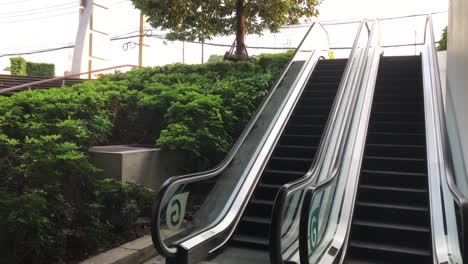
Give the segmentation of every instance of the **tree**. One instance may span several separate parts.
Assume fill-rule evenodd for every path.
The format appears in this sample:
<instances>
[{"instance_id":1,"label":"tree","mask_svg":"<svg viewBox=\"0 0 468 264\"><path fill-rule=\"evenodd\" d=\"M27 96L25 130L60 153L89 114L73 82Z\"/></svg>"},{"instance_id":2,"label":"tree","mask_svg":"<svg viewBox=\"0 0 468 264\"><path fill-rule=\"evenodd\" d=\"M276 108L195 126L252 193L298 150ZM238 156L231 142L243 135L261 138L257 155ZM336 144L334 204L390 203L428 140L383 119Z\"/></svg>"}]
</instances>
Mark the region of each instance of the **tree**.
<instances>
[{"instance_id":1,"label":"tree","mask_svg":"<svg viewBox=\"0 0 468 264\"><path fill-rule=\"evenodd\" d=\"M447 27L443 30L442 35L440 41L437 43L439 43L438 50L440 51L447 50Z\"/></svg>"},{"instance_id":2,"label":"tree","mask_svg":"<svg viewBox=\"0 0 468 264\"><path fill-rule=\"evenodd\" d=\"M132 0L135 7L141 10L146 17L148 22L155 28L159 27L170 32L165 36L170 40L186 40L190 41L197 40L203 42L215 36L236 34L234 59L244 59L248 58L245 42L246 34L256 34L261 35L264 29L268 29L272 32L278 32L282 26L300 23L301 19L315 16L319 13L316 8L321 0L203 0Z\"/></svg>"}]
</instances>

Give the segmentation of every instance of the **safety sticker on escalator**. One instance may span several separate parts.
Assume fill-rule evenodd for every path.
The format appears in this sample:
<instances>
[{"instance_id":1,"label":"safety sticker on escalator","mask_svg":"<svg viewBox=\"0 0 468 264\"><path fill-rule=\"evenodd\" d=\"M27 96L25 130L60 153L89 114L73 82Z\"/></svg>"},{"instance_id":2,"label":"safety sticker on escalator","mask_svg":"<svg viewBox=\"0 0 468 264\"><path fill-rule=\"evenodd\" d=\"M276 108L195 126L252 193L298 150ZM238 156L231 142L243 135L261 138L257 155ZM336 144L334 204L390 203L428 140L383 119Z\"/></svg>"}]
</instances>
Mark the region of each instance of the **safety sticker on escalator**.
<instances>
[{"instance_id":1,"label":"safety sticker on escalator","mask_svg":"<svg viewBox=\"0 0 468 264\"><path fill-rule=\"evenodd\" d=\"M318 240L318 235L319 217L320 207L318 207L313 210L311 210L311 213L309 217L309 252L310 254L314 252L317 246Z\"/></svg>"},{"instance_id":2,"label":"safety sticker on escalator","mask_svg":"<svg viewBox=\"0 0 468 264\"><path fill-rule=\"evenodd\" d=\"M166 223L169 229L174 231L178 231L180 228L183 222L185 215L186 211L186 207L189 194L189 192L184 192L186 193L181 193L174 196L172 198L169 202L166 211Z\"/></svg>"}]
</instances>

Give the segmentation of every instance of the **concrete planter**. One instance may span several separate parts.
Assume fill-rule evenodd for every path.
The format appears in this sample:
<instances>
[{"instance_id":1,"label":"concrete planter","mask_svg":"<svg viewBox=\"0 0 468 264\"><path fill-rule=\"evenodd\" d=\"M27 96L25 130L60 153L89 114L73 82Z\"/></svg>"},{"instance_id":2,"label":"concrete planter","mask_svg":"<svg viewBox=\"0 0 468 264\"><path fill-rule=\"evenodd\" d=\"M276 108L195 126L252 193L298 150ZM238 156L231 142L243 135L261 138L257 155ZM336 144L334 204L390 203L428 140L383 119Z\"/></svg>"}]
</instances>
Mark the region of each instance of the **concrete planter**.
<instances>
[{"instance_id":1,"label":"concrete planter","mask_svg":"<svg viewBox=\"0 0 468 264\"><path fill-rule=\"evenodd\" d=\"M157 190L167 178L196 170L199 164L191 159L185 154L173 151L165 151L153 146L125 145L113 145L111 146L93 146L89 150L92 162L96 167L103 171L97 175L104 178L113 178L117 180L140 183Z\"/></svg>"}]
</instances>

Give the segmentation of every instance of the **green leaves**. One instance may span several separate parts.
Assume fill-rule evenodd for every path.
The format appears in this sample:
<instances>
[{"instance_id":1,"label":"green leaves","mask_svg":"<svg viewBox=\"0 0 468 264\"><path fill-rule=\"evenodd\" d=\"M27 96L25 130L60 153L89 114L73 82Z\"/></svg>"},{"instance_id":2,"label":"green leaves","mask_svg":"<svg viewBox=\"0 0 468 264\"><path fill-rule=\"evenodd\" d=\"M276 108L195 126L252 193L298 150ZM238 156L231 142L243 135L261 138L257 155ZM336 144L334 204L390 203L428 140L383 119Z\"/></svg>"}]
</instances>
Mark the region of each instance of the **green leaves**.
<instances>
[{"instance_id":1,"label":"green leaves","mask_svg":"<svg viewBox=\"0 0 468 264\"><path fill-rule=\"evenodd\" d=\"M135 7L139 9L148 17L147 21L155 28L161 27L164 30L170 30L166 38L174 40L196 40L203 41L219 35L229 35L235 33L237 29L236 14L237 0L218 1L216 0L176 0L172 1L156 0L132 0ZM245 4L247 25L247 33L252 34L261 34L264 29L268 29L273 32L277 32L283 26L289 24L296 24L300 23L300 19L312 17L318 15L317 7L321 1L319 0L247 0Z\"/></svg>"},{"instance_id":2,"label":"green leaves","mask_svg":"<svg viewBox=\"0 0 468 264\"><path fill-rule=\"evenodd\" d=\"M177 64L160 67L136 69L128 72L102 76L99 80L79 84L72 87L20 92L8 97L0 97L0 237L5 238L0 241L2 257L13 263L50 263L62 260L67 263L67 255L78 254L108 243L118 234L129 231L137 218L150 216L154 191L137 184L119 182L112 180L96 180L94 176L96 169L91 165L87 151L89 146L102 144L139 143L153 144L157 142L163 148L186 152L200 160L204 159L212 163L223 159L265 95L274 79L289 59L290 54L277 55L264 55L251 62L223 62L201 65L187 65Z\"/></svg>"},{"instance_id":3,"label":"green leaves","mask_svg":"<svg viewBox=\"0 0 468 264\"><path fill-rule=\"evenodd\" d=\"M439 44L437 48L440 52L441 51L447 50L447 28L446 26L441 35L441 38L439 42L437 43Z\"/></svg>"}]
</instances>

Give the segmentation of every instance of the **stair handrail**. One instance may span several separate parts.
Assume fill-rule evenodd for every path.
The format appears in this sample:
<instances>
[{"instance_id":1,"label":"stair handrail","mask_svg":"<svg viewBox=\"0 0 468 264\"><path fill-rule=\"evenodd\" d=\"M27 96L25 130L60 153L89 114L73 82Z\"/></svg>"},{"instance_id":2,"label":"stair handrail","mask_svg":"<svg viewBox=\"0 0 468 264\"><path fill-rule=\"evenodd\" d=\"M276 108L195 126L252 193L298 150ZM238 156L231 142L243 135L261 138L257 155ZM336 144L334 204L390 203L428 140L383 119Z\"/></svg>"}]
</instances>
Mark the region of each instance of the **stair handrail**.
<instances>
[{"instance_id":1,"label":"stair handrail","mask_svg":"<svg viewBox=\"0 0 468 264\"><path fill-rule=\"evenodd\" d=\"M314 198L316 194L329 187L332 183L336 181L339 173L341 169L341 165L350 133L353 118L357 110L356 105L358 98L357 92L355 94L354 103L351 111L344 127L344 134L341 135L337 150L335 150L334 159L331 167L326 178L315 184L306 187L306 192L304 198L304 202L300 208L301 212L299 228L299 246L300 260L301 264L308 264L309 263L308 245L309 247L308 239L309 239L307 230L309 221L309 208L310 210ZM374 19L372 25L369 35L369 39L364 54L369 54L369 50L372 45L381 46L380 39L380 27L378 19ZM357 91L367 80L364 76L367 65L367 60L361 70L357 84L355 88ZM327 252L333 256L338 256L341 250L343 250L344 246L340 248L335 248ZM374 56L380 56L379 54Z\"/></svg>"},{"instance_id":2,"label":"stair handrail","mask_svg":"<svg viewBox=\"0 0 468 264\"><path fill-rule=\"evenodd\" d=\"M132 68L136 68L139 66L128 64L123 64L125 65L121 65L105 68L95 70L73 74L66 76L53 77L53 78L27 83L11 87L2 89L0 89L0 95L3 94L15 91L21 89L26 88L30 88L33 86L56 81L60 81L68 79L77 77L88 74L89 75L95 73L112 70L129 67Z\"/></svg>"},{"instance_id":3,"label":"stair handrail","mask_svg":"<svg viewBox=\"0 0 468 264\"><path fill-rule=\"evenodd\" d=\"M435 94L431 99L436 109L434 109L436 114L434 121L435 123L434 129L436 130L436 135L441 148L441 153L442 157L439 156L439 160L443 162L445 170L443 170L444 175L440 175L440 182L446 181L450 194L455 202L459 207L461 211L460 215L461 219L461 241L460 248L462 257L464 261L468 261L468 197L458 188L455 177L454 167L447 128L446 113L444 105L437 52L435 44L435 38L432 17L432 15L428 14L426 19L425 32L428 31L429 35L429 41L424 41L428 46L429 55L431 59L433 72L432 71L431 85L432 89Z\"/></svg>"},{"instance_id":4,"label":"stair handrail","mask_svg":"<svg viewBox=\"0 0 468 264\"><path fill-rule=\"evenodd\" d=\"M167 258L174 258L177 253L177 248L170 248L163 242L162 235L159 228L161 220L160 217L164 199L171 186L180 182L189 182L202 180L211 178L216 176L223 172L230 164L243 143L251 131L276 90L280 86L281 82L290 68L294 61L295 55L299 52L299 48L295 50L293 55L283 70L281 75L276 80L274 84L259 106L232 148L221 162L216 166L210 170L183 175L174 176L166 180L162 185L156 195L153 206L151 222L151 234L154 247L155 247L160 254ZM301 47L314 27L317 26L321 27L326 33L328 38L328 33L324 27L318 22L314 22L310 27L297 47Z\"/></svg>"},{"instance_id":5,"label":"stair handrail","mask_svg":"<svg viewBox=\"0 0 468 264\"><path fill-rule=\"evenodd\" d=\"M283 218L287 201L291 198L293 194L300 190L304 190L316 181L318 180L319 173L325 159L325 150L328 146L331 139L333 127L335 127L338 116L338 110L343 100L345 87L348 85L349 77L352 73L353 70L359 69L362 67L359 65L354 69L352 59L356 56L357 48L359 43L360 37L363 32L364 27L366 27L369 40L371 39L373 30L369 28L369 20L362 20L358 29L350 56L338 89L339 92L332 108L331 115L328 120L324 130L324 135L317 151L313 162L310 168L306 174L300 178L290 183L283 185L280 189L275 200L272 216L272 221L270 231L270 243L271 247L270 252L270 259L272 263L278 264L283 263L282 249L282 245L281 241L282 237ZM368 50L369 44L371 42L367 41L366 50Z\"/></svg>"}]
</instances>

